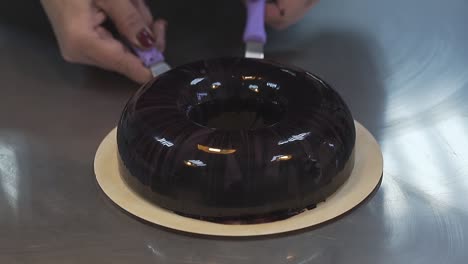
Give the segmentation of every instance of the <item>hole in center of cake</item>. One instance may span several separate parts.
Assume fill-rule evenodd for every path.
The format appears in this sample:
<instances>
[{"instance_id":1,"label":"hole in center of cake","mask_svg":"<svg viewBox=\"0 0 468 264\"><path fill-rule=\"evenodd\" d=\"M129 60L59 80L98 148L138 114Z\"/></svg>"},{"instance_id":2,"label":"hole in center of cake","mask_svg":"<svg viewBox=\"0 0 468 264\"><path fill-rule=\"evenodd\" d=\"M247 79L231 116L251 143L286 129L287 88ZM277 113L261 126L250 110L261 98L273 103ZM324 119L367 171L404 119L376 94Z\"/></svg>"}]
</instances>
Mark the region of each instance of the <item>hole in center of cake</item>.
<instances>
[{"instance_id":1,"label":"hole in center of cake","mask_svg":"<svg viewBox=\"0 0 468 264\"><path fill-rule=\"evenodd\" d=\"M223 99L209 101L193 106L188 113L188 118L192 121L200 125L211 128L230 130L254 130L271 126L279 122L283 117L286 111L282 105L276 101L270 101L257 98L244 99L238 98L231 98L222 100Z\"/></svg>"}]
</instances>

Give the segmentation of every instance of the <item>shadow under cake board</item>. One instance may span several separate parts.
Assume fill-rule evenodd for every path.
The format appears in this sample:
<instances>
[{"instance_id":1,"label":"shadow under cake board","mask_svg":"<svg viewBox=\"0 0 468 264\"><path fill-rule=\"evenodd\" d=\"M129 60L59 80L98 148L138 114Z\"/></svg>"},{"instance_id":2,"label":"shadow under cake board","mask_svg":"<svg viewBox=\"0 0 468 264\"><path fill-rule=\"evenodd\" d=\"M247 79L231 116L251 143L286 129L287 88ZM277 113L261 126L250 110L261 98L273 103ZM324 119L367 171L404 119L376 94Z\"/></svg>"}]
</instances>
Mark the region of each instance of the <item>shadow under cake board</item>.
<instances>
[{"instance_id":1,"label":"shadow under cake board","mask_svg":"<svg viewBox=\"0 0 468 264\"><path fill-rule=\"evenodd\" d=\"M94 166L97 182L105 194L116 204L124 210L133 215L148 222L174 230L196 234L231 237L245 237L277 234L294 231L319 225L334 219L348 212L360 204L375 191L381 180L383 169L383 158L379 145L369 131L359 123L355 121L356 130L355 165L350 177L337 191L324 202L320 203L313 209L283 220L268 223L241 225L220 224L184 217L162 208L144 199L127 186L120 174L118 166L118 154L116 136L116 129L112 130L101 143L96 153Z\"/></svg>"}]
</instances>

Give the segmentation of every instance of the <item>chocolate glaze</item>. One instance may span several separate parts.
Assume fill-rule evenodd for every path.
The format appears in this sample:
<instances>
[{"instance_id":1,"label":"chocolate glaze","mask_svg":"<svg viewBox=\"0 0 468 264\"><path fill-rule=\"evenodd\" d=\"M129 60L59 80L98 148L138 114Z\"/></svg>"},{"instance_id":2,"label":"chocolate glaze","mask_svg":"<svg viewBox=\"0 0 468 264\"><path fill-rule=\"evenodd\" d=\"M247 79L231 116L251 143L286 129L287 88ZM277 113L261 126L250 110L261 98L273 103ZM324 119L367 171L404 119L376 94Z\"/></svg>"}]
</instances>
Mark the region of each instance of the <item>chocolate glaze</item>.
<instances>
[{"instance_id":1,"label":"chocolate glaze","mask_svg":"<svg viewBox=\"0 0 468 264\"><path fill-rule=\"evenodd\" d=\"M259 219L282 219L314 207L336 191L348 178L353 168L354 160L355 128L353 118L348 108L337 92L316 76L307 72L263 60L236 58L222 58L196 62L176 68L160 76L144 86L128 101L118 125L117 136L121 172L129 186L141 195L157 205L185 216L219 222L254 222Z\"/></svg>"}]
</instances>

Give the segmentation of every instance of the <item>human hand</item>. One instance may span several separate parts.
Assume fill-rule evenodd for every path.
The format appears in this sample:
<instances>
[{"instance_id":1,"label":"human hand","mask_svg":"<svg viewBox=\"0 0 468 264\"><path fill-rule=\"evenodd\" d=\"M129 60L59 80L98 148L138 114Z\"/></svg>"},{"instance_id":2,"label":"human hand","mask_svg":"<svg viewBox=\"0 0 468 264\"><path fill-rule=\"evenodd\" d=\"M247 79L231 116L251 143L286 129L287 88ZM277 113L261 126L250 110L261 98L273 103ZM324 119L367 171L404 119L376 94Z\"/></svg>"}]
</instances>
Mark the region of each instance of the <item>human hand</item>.
<instances>
[{"instance_id":1,"label":"human hand","mask_svg":"<svg viewBox=\"0 0 468 264\"><path fill-rule=\"evenodd\" d=\"M141 49L147 49L155 46L162 52L165 48L165 36L167 23L163 20L154 21L150 11L143 0L40 0L49 18L58 41L61 53L65 60L69 62L95 66L122 74L139 83L143 83L151 79L151 72L143 64L140 59L136 56L121 42L112 36L110 32L103 27L103 23L110 17L119 32L123 36L133 45Z\"/></svg>"},{"instance_id":2,"label":"human hand","mask_svg":"<svg viewBox=\"0 0 468 264\"><path fill-rule=\"evenodd\" d=\"M276 0L267 2L265 14L266 12L265 19L267 24L276 29L283 29L295 23L301 19L313 6L319 2L319 0Z\"/></svg>"}]
</instances>

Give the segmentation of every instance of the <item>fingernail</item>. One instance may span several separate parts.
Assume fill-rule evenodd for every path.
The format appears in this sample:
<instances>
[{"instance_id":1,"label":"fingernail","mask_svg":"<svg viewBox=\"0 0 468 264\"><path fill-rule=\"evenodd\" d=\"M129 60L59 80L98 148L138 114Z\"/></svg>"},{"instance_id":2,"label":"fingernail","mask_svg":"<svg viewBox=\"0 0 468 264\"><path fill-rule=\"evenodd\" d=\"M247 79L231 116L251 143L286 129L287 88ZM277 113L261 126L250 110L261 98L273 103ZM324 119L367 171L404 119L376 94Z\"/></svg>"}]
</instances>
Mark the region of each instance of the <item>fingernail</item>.
<instances>
[{"instance_id":1,"label":"fingernail","mask_svg":"<svg viewBox=\"0 0 468 264\"><path fill-rule=\"evenodd\" d=\"M150 48L154 46L155 42L155 40L151 34L147 29L142 29L137 35L136 37L140 45L145 48Z\"/></svg>"}]
</instances>

